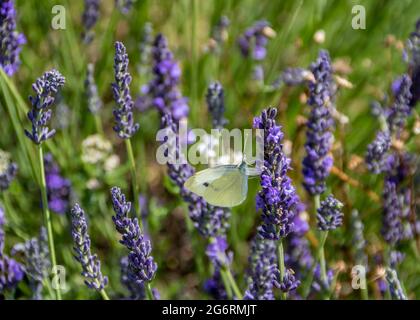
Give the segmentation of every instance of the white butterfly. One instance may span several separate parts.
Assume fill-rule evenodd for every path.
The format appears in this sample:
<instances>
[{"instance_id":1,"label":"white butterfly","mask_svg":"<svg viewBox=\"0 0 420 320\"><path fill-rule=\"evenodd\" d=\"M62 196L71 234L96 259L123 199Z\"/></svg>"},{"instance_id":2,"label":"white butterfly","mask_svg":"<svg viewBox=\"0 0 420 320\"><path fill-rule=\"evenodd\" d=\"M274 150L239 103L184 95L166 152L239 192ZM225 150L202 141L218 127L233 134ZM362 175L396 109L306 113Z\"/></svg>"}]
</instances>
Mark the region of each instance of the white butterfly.
<instances>
[{"instance_id":1,"label":"white butterfly","mask_svg":"<svg viewBox=\"0 0 420 320\"><path fill-rule=\"evenodd\" d=\"M245 159L238 165L229 164L217 166L200 171L196 173L187 180L184 185L188 190L204 198L211 205L222 207L233 207L241 204L246 199L248 187L248 177L253 176L257 176L260 174L260 170L256 168L252 168L247 165Z\"/></svg>"}]
</instances>

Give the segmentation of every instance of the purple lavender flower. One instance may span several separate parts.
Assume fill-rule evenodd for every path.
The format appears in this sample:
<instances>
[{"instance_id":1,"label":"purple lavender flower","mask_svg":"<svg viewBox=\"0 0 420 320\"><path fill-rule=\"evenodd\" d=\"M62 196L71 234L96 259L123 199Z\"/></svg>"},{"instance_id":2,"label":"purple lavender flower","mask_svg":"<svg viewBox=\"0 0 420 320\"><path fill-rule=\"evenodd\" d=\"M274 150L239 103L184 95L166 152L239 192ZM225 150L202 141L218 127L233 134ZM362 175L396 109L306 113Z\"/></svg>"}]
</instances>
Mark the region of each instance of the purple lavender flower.
<instances>
[{"instance_id":1,"label":"purple lavender flower","mask_svg":"<svg viewBox=\"0 0 420 320\"><path fill-rule=\"evenodd\" d=\"M42 300L42 294L43 282L47 277L51 266L50 262L48 245L47 240L47 230L42 226L38 237L31 238L24 243L15 245L12 250L12 255L22 254L24 261L23 268L25 273L28 277L30 286L32 290L32 299L37 300Z\"/></svg>"},{"instance_id":2,"label":"purple lavender flower","mask_svg":"<svg viewBox=\"0 0 420 320\"><path fill-rule=\"evenodd\" d=\"M144 300L146 296L145 292L144 283L140 284L139 284L130 280L134 277L131 273L131 269L129 268L129 264L128 257L124 256L120 261L121 274L120 278L122 283L126 288L129 292L130 296L129 295L129 299L134 300Z\"/></svg>"},{"instance_id":3,"label":"purple lavender flower","mask_svg":"<svg viewBox=\"0 0 420 320\"><path fill-rule=\"evenodd\" d=\"M134 4L135 0L115 0L115 4L117 8L121 13L125 14L125 15L129 13Z\"/></svg>"},{"instance_id":4,"label":"purple lavender flower","mask_svg":"<svg viewBox=\"0 0 420 320\"><path fill-rule=\"evenodd\" d=\"M225 108L224 95L224 91L222 85L218 82L214 82L209 85L206 96L206 100L209 112L212 117L213 128L218 129L222 129L227 122L227 121L224 117Z\"/></svg>"},{"instance_id":5,"label":"purple lavender flower","mask_svg":"<svg viewBox=\"0 0 420 320\"><path fill-rule=\"evenodd\" d=\"M94 77L94 65L90 63L87 67L87 73L85 83L85 93L87 100L87 104L88 108L92 114L97 114L100 110L102 107L102 102L99 96L98 91L97 85L96 85Z\"/></svg>"},{"instance_id":6,"label":"purple lavender flower","mask_svg":"<svg viewBox=\"0 0 420 320\"><path fill-rule=\"evenodd\" d=\"M283 292L286 293L296 290L299 285L300 285L300 280L295 279L295 275L293 270L289 268L285 272L285 276L284 274L283 279L280 279L280 277L278 273L278 278L276 282L275 282L277 287Z\"/></svg>"},{"instance_id":7,"label":"purple lavender flower","mask_svg":"<svg viewBox=\"0 0 420 320\"><path fill-rule=\"evenodd\" d=\"M384 170L387 161L387 157L386 157L391 145L391 138L389 132L385 131L379 131L376 136L374 141L368 145L365 159L368 170L376 174L380 173Z\"/></svg>"},{"instance_id":8,"label":"purple lavender flower","mask_svg":"<svg viewBox=\"0 0 420 320\"><path fill-rule=\"evenodd\" d=\"M211 278L207 279L204 284L204 291L217 300L224 300L228 298L227 295L221 273L220 269L215 269L213 273Z\"/></svg>"},{"instance_id":9,"label":"purple lavender flower","mask_svg":"<svg viewBox=\"0 0 420 320\"><path fill-rule=\"evenodd\" d=\"M85 284L90 288L99 291L103 290L106 286L108 282L108 278L102 275L100 261L97 255L91 253L91 241L89 236L87 223L84 211L78 204L75 204L71 211L72 231L72 236L74 243L74 247L73 247L75 259L79 262L82 268L82 274L85 278Z\"/></svg>"},{"instance_id":10,"label":"purple lavender flower","mask_svg":"<svg viewBox=\"0 0 420 320\"><path fill-rule=\"evenodd\" d=\"M100 0L85 0L84 3L84 11L82 17L82 22L84 29L83 34L82 32L83 41L86 43L90 43L93 39L94 33L92 29L93 29L99 18L99 12Z\"/></svg>"},{"instance_id":11,"label":"purple lavender flower","mask_svg":"<svg viewBox=\"0 0 420 320\"><path fill-rule=\"evenodd\" d=\"M219 236L211 241L208 245L206 250L206 254L209 258L215 267L224 267L229 266L232 260L233 254L232 252L227 252L228 244L225 237Z\"/></svg>"},{"instance_id":12,"label":"purple lavender flower","mask_svg":"<svg viewBox=\"0 0 420 320\"><path fill-rule=\"evenodd\" d=\"M326 283L322 280L321 273L321 269L319 264L317 264L314 271L314 277L313 281L311 285L311 292L313 293L317 293L326 290L330 289L332 282L333 282L334 274L333 270L329 269L327 271L327 276Z\"/></svg>"},{"instance_id":13,"label":"purple lavender flower","mask_svg":"<svg viewBox=\"0 0 420 320\"><path fill-rule=\"evenodd\" d=\"M388 282L391 295L393 299L398 300L407 300L407 297L402 288L399 280L398 277L396 270L387 267L386 272L386 281Z\"/></svg>"},{"instance_id":14,"label":"purple lavender flower","mask_svg":"<svg viewBox=\"0 0 420 320\"><path fill-rule=\"evenodd\" d=\"M317 225L319 230L326 231L333 230L341 226L343 222L343 215L342 210L343 204L339 200L335 199L333 195L329 195L325 200L321 202L321 206L317 211Z\"/></svg>"},{"instance_id":15,"label":"purple lavender flower","mask_svg":"<svg viewBox=\"0 0 420 320\"><path fill-rule=\"evenodd\" d=\"M19 55L22 48L22 45L26 43L25 35L16 31L16 11L14 7L14 0L0 0L0 66L8 76L12 76L18 69L20 65Z\"/></svg>"},{"instance_id":16,"label":"purple lavender flower","mask_svg":"<svg viewBox=\"0 0 420 320\"><path fill-rule=\"evenodd\" d=\"M293 220L295 207L298 201L294 187L287 173L290 169L290 161L283 152L281 142L283 138L283 134L280 126L276 124L275 119L277 112L276 108L269 108L263 111L261 116L254 118L254 128L264 130L264 140L257 143L264 143L264 161L260 178L260 183L262 188L259 192L256 199L257 206L257 210L261 209L263 222L262 226L259 230L260 235L266 239L277 240L286 237L289 233L293 231Z\"/></svg>"},{"instance_id":17,"label":"purple lavender flower","mask_svg":"<svg viewBox=\"0 0 420 320\"><path fill-rule=\"evenodd\" d=\"M263 60L266 55L266 47L271 33L267 31L270 25L267 21L258 21L251 27L245 30L245 31L238 39L238 45L240 49L243 56L246 57L252 56L253 60Z\"/></svg>"},{"instance_id":18,"label":"purple lavender flower","mask_svg":"<svg viewBox=\"0 0 420 320\"><path fill-rule=\"evenodd\" d=\"M113 112L115 120L115 124L113 128L120 138L125 139L131 138L139 129L139 123L134 123L133 116L133 102L130 93L130 84L132 80L131 76L128 71L128 67L129 61L125 46L120 42L116 42L115 45L114 69L115 81L112 85L112 89L115 101L117 105Z\"/></svg>"},{"instance_id":19,"label":"purple lavender flower","mask_svg":"<svg viewBox=\"0 0 420 320\"><path fill-rule=\"evenodd\" d=\"M26 136L32 140L35 144L39 145L44 141L54 136L55 132L55 129L51 130L48 127L48 123L51 118L52 112L51 108L55 100L55 98L60 88L64 86L65 82L65 79L57 70L53 69L53 70L46 72L39 78L36 81L32 86L35 96L31 96L29 97L32 107L27 116L32 124L32 128L31 132L25 129Z\"/></svg>"},{"instance_id":20,"label":"purple lavender flower","mask_svg":"<svg viewBox=\"0 0 420 320\"><path fill-rule=\"evenodd\" d=\"M411 221L411 200L412 196L410 188L405 185L407 178L413 174L414 170L414 160L411 154L407 153L399 154L393 153L388 158L383 193L383 216L382 220L383 224L381 231L385 241L392 245L394 245L402 240L412 238L415 233L415 221Z\"/></svg>"},{"instance_id":21,"label":"purple lavender flower","mask_svg":"<svg viewBox=\"0 0 420 320\"><path fill-rule=\"evenodd\" d=\"M11 290L16 287L18 283L22 280L24 276L24 272L22 266L18 262L11 258L7 256L4 252L4 245L5 239L4 226L6 223L5 214L3 209L0 205L0 294L7 290Z\"/></svg>"},{"instance_id":22,"label":"purple lavender flower","mask_svg":"<svg viewBox=\"0 0 420 320\"><path fill-rule=\"evenodd\" d=\"M128 259L129 269L128 275L133 282L139 285L149 282L153 279L157 270L157 265L151 255L152 248L149 240L145 240L141 230L140 229L137 218L129 218L128 215L131 209L131 203L126 201L125 196L118 187L113 187L111 190L112 199L114 211L116 215L112 217L116 229L122 236L120 243L127 247L129 251Z\"/></svg>"},{"instance_id":23,"label":"purple lavender flower","mask_svg":"<svg viewBox=\"0 0 420 320\"><path fill-rule=\"evenodd\" d=\"M56 213L60 214L64 214L68 211L69 207L69 203L71 195L71 182L61 176L59 167L54 161L53 156L49 153L44 156L44 164L46 180L47 191L48 205L51 210Z\"/></svg>"},{"instance_id":24,"label":"purple lavender flower","mask_svg":"<svg viewBox=\"0 0 420 320\"><path fill-rule=\"evenodd\" d=\"M325 51L320 51L319 56L317 61L311 65L311 71L315 78L315 82L309 82L309 93L308 104L311 108L311 112L307 123L306 142L305 144L306 156L303 161L304 188L312 195L322 194L327 186L325 181L329 174L333 161L332 157L329 154L333 140L333 136L331 130L334 124L331 114L330 105L333 100L332 75L332 69L329 54Z\"/></svg>"},{"instance_id":25,"label":"purple lavender flower","mask_svg":"<svg viewBox=\"0 0 420 320\"><path fill-rule=\"evenodd\" d=\"M187 117L189 112L189 108L187 103L187 99L183 97L178 87L180 82L181 70L178 64L174 59L172 52L169 50L166 39L162 34L158 34L155 39L153 47L153 58L154 64L153 71L154 77L149 83L142 88L142 94L137 100L136 105L139 109L144 110L151 106L155 107L162 115L167 112L171 113L172 117L177 120Z\"/></svg>"},{"instance_id":26,"label":"purple lavender flower","mask_svg":"<svg viewBox=\"0 0 420 320\"><path fill-rule=\"evenodd\" d=\"M275 299L273 291L275 283L280 272L277 266L276 246L274 241L265 239L258 235L256 235L251 244L251 253L249 257L249 265L248 286L243 299L250 300L273 300Z\"/></svg>"},{"instance_id":27,"label":"purple lavender flower","mask_svg":"<svg viewBox=\"0 0 420 320\"><path fill-rule=\"evenodd\" d=\"M382 221L383 225L381 231L385 241L391 244L395 244L402 239L403 232L403 228L401 220L401 213L402 209L400 201L398 196L396 183L390 179L386 179L384 183L383 200L383 210L384 212Z\"/></svg>"},{"instance_id":28,"label":"purple lavender flower","mask_svg":"<svg viewBox=\"0 0 420 320\"><path fill-rule=\"evenodd\" d=\"M179 143L170 138L175 136L175 134L178 130L177 126L173 121L171 114L167 114L162 117L162 127L168 129L167 136L169 139L167 143L169 150L167 150L167 156L170 158L167 164L168 168L168 173L171 179L180 189L180 194L184 201L188 203L189 215L200 234L206 238L215 237L219 235L224 235L229 226L228 222L230 214L229 210L225 208L215 207L207 203L204 199L189 191L184 186L184 184L187 179L194 174L194 168L185 161L181 160L177 162L176 159L183 159L183 156L179 149Z\"/></svg>"},{"instance_id":29,"label":"purple lavender flower","mask_svg":"<svg viewBox=\"0 0 420 320\"><path fill-rule=\"evenodd\" d=\"M410 90L412 83L411 78L407 75L403 75L400 79L400 84L396 90L394 103L392 105L389 110L389 113L387 119L388 125L392 133L397 133L398 135L403 128L407 119L411 112L410 101L412 97Z\"/></svg>"},{"instance_id":30,"label":"purple lavender flower","mask_svg":"<svg viewBox=\"0 0 420 320\"><path fill-rule=\"evenodd\" d=\"M17 262L13 259L5 255L0 258L0 294L7 290L11 290L16 287L18 283L22 280L24 276L24 272L22 266Z\"/></svg>"},{"instance_id":31,"label":"purple lavender flower","mask_svg":"<svg viewBox=\"0 0 420 320\"><path fill-rule=\"evenodd\" d=\"M3 192L7 190L12 182L16 176L18 168L17 164L14 163L10 161L10 155L7 153L0 150L0 191Z\"/></svg>"}]
</instances>

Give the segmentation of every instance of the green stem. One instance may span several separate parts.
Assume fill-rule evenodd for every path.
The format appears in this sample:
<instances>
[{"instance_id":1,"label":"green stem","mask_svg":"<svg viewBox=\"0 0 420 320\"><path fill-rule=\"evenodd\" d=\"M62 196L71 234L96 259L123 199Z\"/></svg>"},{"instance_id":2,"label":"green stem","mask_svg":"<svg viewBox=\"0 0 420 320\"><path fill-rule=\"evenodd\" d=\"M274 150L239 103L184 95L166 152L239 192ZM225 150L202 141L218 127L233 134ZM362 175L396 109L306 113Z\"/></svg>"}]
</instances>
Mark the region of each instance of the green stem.
<instances>
[{"instance_id":1,"label":"green stem","mask_svg":"<svg viewBox=\"0 0 420 320\"><path fill-rule=\"evenodd\" d=\"M227 276L226 270L222 268L220 271L220 272L224 286L226 291L227 297L230 300L234 299L233 298L233 294L232 289Z\"/></svg>"},{"instance_id":2,"label":"green stem","mask_svg":"<svg viewBox=\"0 0 420 320\"><path fill-rule=\"evenodd\" d=\"M280 273L280 281L283 281L285 274L284 254L284 251L282 239L280 239L278 247L278 261ZM287 298L287 293L283 292L281 294L281 298L282 300L286 300Z\"/></svg>"},{"instance_id":3,"label":"green stem","mask_svg":"<svg viewBox=\"0 0 420 320\"><path fill-rule=\"evenodd\" d=\"M328 235L328 231L324 231L326 232L322 232L320 243L319 252L320 269L321 273L321 281L324 283L322 284L327 284L327 280L326 265L324 247Z\"/></svg>"},{"instance_id":4,"label":"green stem","mask_svg":"<svg viewBox=\"0 0 420 320\"><path fill-rule=\"evenodd\" d=\"M143 226L142 221L139 200L138 186L136 174L136 168L134 155L132 147L131 140L129 139L124 139L125 142L127 154L129 159L131 176L132 189L134 206L135 210L135 215L138 217L139 223L141 230L143 230Z\"/></svg>"},{"instance_id":5,"label":"green stem","mask_svg":"<svg viewBox=\"0 0 420 320\"><path fill-rule=\"evenodd\" d=\"M110 300L110 299L105 290L103 289L98 292L101 294L101 295L104 301L105 300Z\"/></svg>"},{"instance_id":6,"label":"green stem","mask_svg":"<svg viewBox=\"0 0 420 320\"><path fill-rule=\"evenodd\" d=\"M198 66L197 55L197 32L196 34L197 26L198 15L197 4L197 0L190 0L191 6L191 14L192 18L191 27L191 84L190 82L191 90L191 106L193 113L193 121L197 122L199 119L199 110L197 102L198 92L197 93L198 78L198 74L197 70Z\"/></svg>"},{"instance_id":7,"label":"green stem","mask_svg":"<svg viewBox=\"0 0 420 320\"><path fill-rule=\"evenodd\" d=\"M149 300L154 300L154 298L150 283L151 282L147 282L145 287L146 289L146 294Z\"/></svg>"},{"instance_id":8,"label":"green stem","mask_svg":"<svg viewBox=\"0 0 420 320\"><path fill-rule=\"evenodd\" d=\"M53 233L50 212L48 206L47 191L45 175L44 166L44 162L42 145L40 144L38 147L38 152L40 169L41 179L41 186L40 184L42 199L42 206L45 224L47 229L49 250L50 251L51 265L53 270L57 270L56 255L55 250ZM56 298L61 301L61 294L59 285L57 283L56 288Z\"/></svg>"},{"instance_id":9,"label":"green stem","mask_svg":"<svg viewBox=\"0 0 420 320\"><path fill-rule=\"evenodd\" d=\"M230 270L226 265L224 268L227 279L237 299L242 300L243 298L242 294L235 280L232 275L232 274Z\"/></svg>"}]
</instances>

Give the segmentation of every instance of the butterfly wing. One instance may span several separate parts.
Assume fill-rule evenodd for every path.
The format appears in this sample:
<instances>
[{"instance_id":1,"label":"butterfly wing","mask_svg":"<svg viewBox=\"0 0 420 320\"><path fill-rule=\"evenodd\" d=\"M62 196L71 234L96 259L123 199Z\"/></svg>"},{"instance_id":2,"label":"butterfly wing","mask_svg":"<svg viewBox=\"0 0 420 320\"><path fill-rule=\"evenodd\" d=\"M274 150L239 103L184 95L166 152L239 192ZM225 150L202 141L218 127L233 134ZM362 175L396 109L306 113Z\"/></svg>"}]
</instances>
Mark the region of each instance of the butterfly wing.
<instances>
[{"instance_id":1,"label":"butterfly wing","mask_svg":"<svg viewBox=\"0 0 420 320\"><path fill-rule=\"evenodd\" d=\"M232 207L236 206L240 204L246 199L248 186L248 177L244 174L237 168L227 170L227 172L219 178L208 184L203 193L203 198L209 203L215 206L224 207Z\"/></svg>"},{"instance_id":2,"label":"butterfly wing","mask_svg":"<svg viewBox=\"0 0 420 320\"><path fill-rule=\"evenodd\" d=\"M206 191L208 186L214 181L218 179L228 172L236 167L232 165L222 165L203 170L196 173L192 176L188 178L184 185L188 190L197 194L198 195L203 197Z\"/></svg>"}]
</instances>

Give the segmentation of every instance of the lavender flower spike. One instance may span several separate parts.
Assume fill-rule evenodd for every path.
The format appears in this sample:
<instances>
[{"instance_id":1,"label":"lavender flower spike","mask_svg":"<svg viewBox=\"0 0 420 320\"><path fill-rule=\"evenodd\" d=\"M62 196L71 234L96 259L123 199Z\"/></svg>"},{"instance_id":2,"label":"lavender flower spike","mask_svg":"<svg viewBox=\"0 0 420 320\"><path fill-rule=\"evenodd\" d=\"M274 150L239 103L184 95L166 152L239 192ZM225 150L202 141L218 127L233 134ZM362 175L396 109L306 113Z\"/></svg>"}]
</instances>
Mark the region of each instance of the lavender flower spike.
<instances>
[{"instance_id":1,"label":"lavender flower spike","mask_svg":"<svg viewBox=\"0 0 420 320\"><path fill-rule=\"evenodd\" d=\"M102 102L99 96L98 91L97 85L96 85L94 77L94 65L90 63L87 67L87 73L85 83L85 92L87 99L87 103L89 110L92 114L97 114L102 107Z\"/></svg>"},{"instance_id":2,"label":"lavender flower spike","mask_svg":"<svg viewBox=\"0 0 420 320\"><path fill-rule=\"evenodd\" d=\"M17 173L17 169L18 169L17 165L10 160L10 154L0 149L0 191L2 192L7 190L14 179Z\"/></svg>"},{"instance_id":3,"label":"lavender flower spike","mask_svg":"<svg viewBox=\"0 0 420 320\"><path fill-rule=\"evenodd\" d=\"M187 117L189 112L189 108L187 103L187 99L183 97L179 89L181 70L178 64L175 60L172 53L168 47L167 40L162 34L158 34L155 38L152 51L153 53L153 72L154 76L150 82L142 88L143 95L138 98L136 105L139 109L144 110L151 106L155 107L162 115L166 113L171 113L172 117L176 120Z\"/></svg>"},{"instance_id":4,"label":"lavender flower spike","mask_svg":"<svg viewBox=\"0 0 420 320\"><path fill-rule=\"evenodd\" d=\"M99 16L99 10L100 0L84 0L84 11L82 17L82 23L84 27L84 30L82 34L83 40L85 43L89 43L92 41L94 33L92 29L93 29L98 20Z\"/></svg>"},{"instance_id":5,"label":"lavender flower spike","mask_svg":"<svg viewBox=\"0 0 420 320\"><path fill-rule=\"evenodd\" d=\"M343 221L343 214L341 210L344 205L330 194L325 200L321 202L321 206L317 211L317 221L318 229L324 231L333 230L337 228L342 225Z\"/></svg>"},{"instance_id":6,"label":"lavender flower spike","mask_svg":"<svg viewBox=\"0 0 420 320\"><path fill-rule=\"evenodd\" d=\"M152 248L150 241L145 239L140 229L137 218L129 218L128 215L131 209L131 203L126 201L125 196L118 187L113 187L111 190L112 199L114 211L116 215L112 217L114 223L117 231L123 236L119 243L123 244L130 251L128 257L129 270L128 275L133 282L139 285L141 285L146 282L150 282L154 277L157 270L157 265L151 255Z\"/></svg>"},{"instance_id":7,"label":"lavender flower spike","mask_svg":"<svg viewBox=\"0 0 420 320\"><path fill-rule=\"evenodd\" d=\"M385 169L387 157L386 156L390 148L391 144L391 138L389 132L385 131L379 131L376 136L375 140L370 144L368 145L365 159L368 170L373 173L377 174L381 172Z\"/></svg>"},{"instance_id":8,"label":"lavender flower spike","mask_svg":"<svg viewBox=\"0 0 420 320\"><path fill-rule=\"evenodd\" d=\"M268 39L274 37L275 31L271 29L269 23L266 21L257 21L253 26L245 30L245 31L238 39L238 45L244 57L252 56L253 60L263 60L267 54L266 48L268 41Z\"/></svg>"},{"instance_id":9,"label":"lavender flower spike","mask_svg":"<svg viewBox=\"0 0 420 320\"><path fill-rule=\"evenodd\" d=\"M49 252L47 240L47 233L46 228L42 227L38 236L28 240L23 244L18 244L13 247L12 252L12 256L20 253L23 255L24 261L24 270L29 279L29 283L32 290L32 299L37 300L42 300L42 294L43 282L48 275L51 266L49 256Z\"/></svg>"},{"instance_id":10,"label":"lavender flower spike","mask_svg":"<svg viewBox=\"0 0 420 320\"><path fill-rule=\"evenodd\" d=\"M264 144L264 161L260 178L261 189L256 197L257 209L262 209L262 215L263 223L259 233L264 239L278 240L287 236L293 229L293 220L295 207L298 202L298 198L294 187L287 173L290 169L290 159L286 157L282 149L282 144L283 134L281 130L281 126L277 125L275 119L277 112L276 108L269 108L263 111L261 116L254 118L254 128L264 130L264 136L263 141L256 141Z\"/></svg>"},{"instance_id":11,"label":"lavender flower spike","mask_svg":"<svg viewBox=\"0 0 420 320\"><path fill-rule=\"evenodd\" d=\"M399 195L397 191L397 186L396 182L389 178L386 178L384 183L383 198L383 210L384 212L382 222L383 224L381 232L386 242L393 245L399 242L403 237L402 210L402 205L400 201Z\"/></svg>"},{"instance_id":12,"label":"lavender flower spike","mask_svg":"<svg viewBox=\"0 0 420 320\"><path fill-rule=\"evenodd\" d=\"M50 71L46 72L39 78L36 81L32 86L35 96L31 96L29 97L32 107L27 116L32 124L32 131L25 130L26 136L32 140L35 144L39 145L44 141L54 136L55 130L50 130L48 127L48 123L51 118L52 112L51 108L54 102L59 89L63 87L65 83L65 79L57 70L53 69Z\"/></svg>"},{"instance_id":13,"label":"lavender flower spike","mask_svg":"<svg viewBox=\"0 0 420 320\"><path fill-rule=\"evenodd\" d=\"M77 204L75 204L71 211L72 227L72 235L74 243L74 257L82 265L82 274L85 278L85 284L90 288L98 291L102 291L108 283L108 278L102 275L101 270L100 261L96 254L91 254L91 241L87 229L88 228L84 210Z\"/></svg>"},{"instance_id":14,"label":"lavender flower spike","mask_svg":"<svg viewBox=\"0 0 420 320\"><path fill-rule=\"evenodd\" d=\"M70 207L70 200L72 191L71 182L60 174L60 170L58 166L55 162L51 154L47 153L44 157L44 164L46 181L47 193L48 207L54 212L59 214L63 214L67 213Z\"/></svg>"},{"instance_id":15,"label":"lavender flower spike","mask_svg":"<svg viewBox=\"0 0 420 320\"><path fill-rule=\"evenodd\" d=\"M306 141L305 145L306 153L303 163L304 186L311 196L321 194L325 191L326 185L325 181L328 176L333 163L333 159L329 154L332 145L333 137L331 130L334 124L330 108L331 101L333 101L332 74L332 69L329 54L325 51L321 51L317 61L311 67L311 71L315 78L315 82L309 82L309 95L308 104L311 108L311 112L307 124Z\"/></svg>"},{"instance_id":16,"label":"lavender flower spike","mask_svg":"<svg viewBox=\"0 0 420 320\"><path fill-rule=\"evenodd\" d=\"M222 129L227 122L227 121L224 117L225 108L224 97L224 91L222 85L218 82L214 82L209 85L206 96L206 100L209 112L212 116L213 128L218 129Z\"/></svg>"},{"instance_id":17,"label":"lavender flower spike","mask_svg":"<svg viewBox=\"0 0 420 320\"><path fill-rule=\"evenodd\" d=\"M407 119L411 112L410 102L412 97L410 90L412 83L411 78L407 75L403 75L399 80L399 85L395 93L395 100L390 108L387 120L390 129L392 133L399 133L403 128Z\"/></svg>"},{"instance_id":18,"label":"lavender flower spike","mask_svg":"<svg viewBox=\"0 0 420 320\"><path fill-rule=\"evenodd\" d=\"M249 263L248 288L245 293L244 299L249 300L273 300L275 299L273 291L276 280L280 273L277 264L276 246L274 241L265 239L258 235L256 235L251 244L251 253L249 257Z\"/></svg>"},{"instance_id":19,"label":"lavender flower spike","mask_svg":"<svg viewBox=\"0 0 420 320\"><path fill-rule=\"evenodd\" d=\"M16 11L14 7L14 0L1 0L0 5L0 66L8 76L12 76L17 71L20 64L19 56L22 45L26 43L25 35L16 31Z\"/></svg>"},{"instance_id":20,"label":"lavender flower spike","mask_svg":"<svg viewBox=\"0 0 420 320\"><path fill-rule=\"evenodd\" d=\"M114 99L117 105L113 112L115 120L115 124L113 128L120 138L125 139L131 138L139 129L139 123L134 123L133 116L133 102L130 93L130 84L132 80L131 76L128 71L128 65L129 61L125 46L120 42L115 42L115 48L114 67L115 81L112 85Z\"/></svg>"},{"instance_id":21,"label":"lavender flower spike","mask_svg":"<svg viewBox=\"0 0 420 320\"><path fill-rule=\"evenodd\" d=\"M0 294L7 290L14 289L17 285L24 277L24 272L22 266L18 262L11 258L7 256L4 252L4 243L5 239L4 226L6 222L4 210L0 205Z\"/></svg>"}]
</instances>

